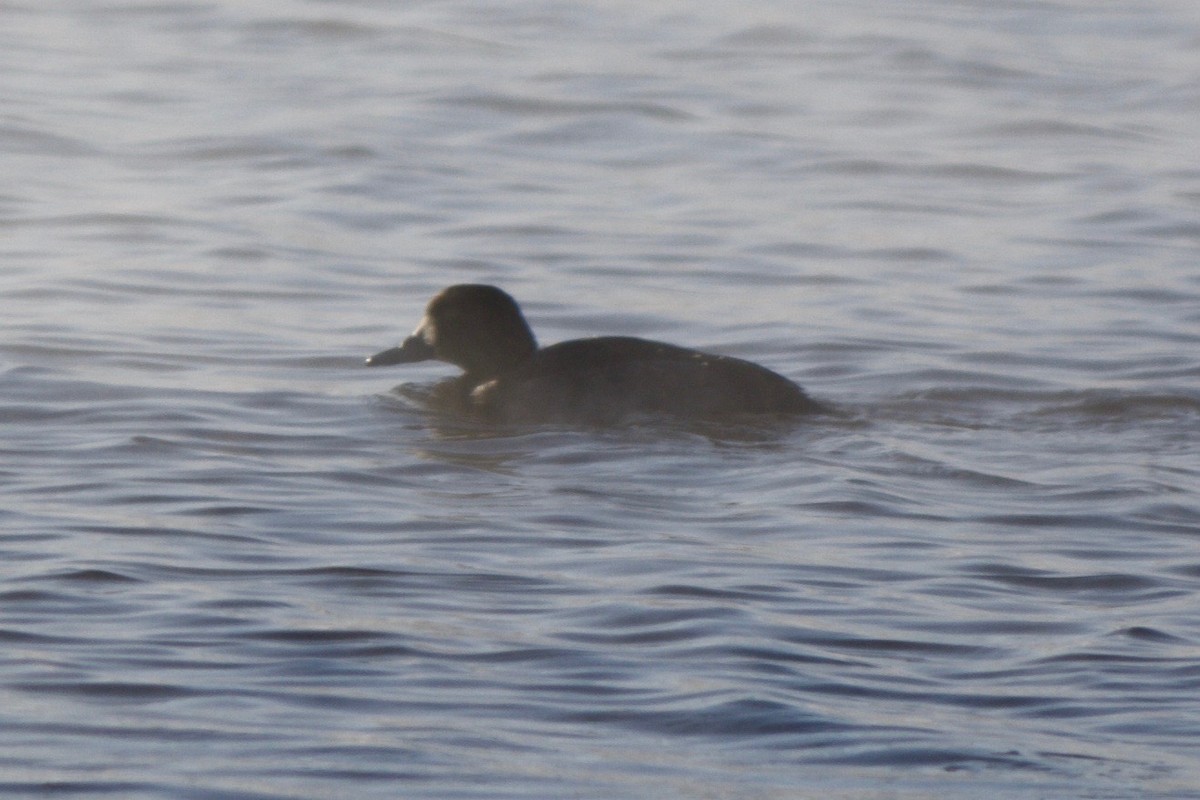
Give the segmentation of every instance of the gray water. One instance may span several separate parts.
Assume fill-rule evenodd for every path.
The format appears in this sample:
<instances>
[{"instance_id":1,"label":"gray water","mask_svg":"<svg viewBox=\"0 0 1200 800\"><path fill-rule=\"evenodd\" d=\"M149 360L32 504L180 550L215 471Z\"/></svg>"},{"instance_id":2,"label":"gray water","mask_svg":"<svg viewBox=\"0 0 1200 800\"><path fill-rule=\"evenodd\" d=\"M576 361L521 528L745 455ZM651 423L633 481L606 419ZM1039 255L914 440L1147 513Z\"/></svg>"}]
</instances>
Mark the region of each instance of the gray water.
<instances>
[{"instance_id":1,"label":"gray water","mask_svg":"<svg viewBox=\"0 0 1200 800\"><path fill-rule=\"evenodd\" d=\"M0 795L5 797L252 798L1185 798L1200 792L1200 12L1194 2L686 2L72 2L0 4L0 289L5 300L0 364ZM497 282L521 300L542 342L602 334L640 335L752 359L790 376L841 413L783 429L698 429L648 423L609 430L497 429L431 415L411 396L454 370L438 364L366 371L361 358L400 339L445 284Z\"/></svg>"}]
</instances>

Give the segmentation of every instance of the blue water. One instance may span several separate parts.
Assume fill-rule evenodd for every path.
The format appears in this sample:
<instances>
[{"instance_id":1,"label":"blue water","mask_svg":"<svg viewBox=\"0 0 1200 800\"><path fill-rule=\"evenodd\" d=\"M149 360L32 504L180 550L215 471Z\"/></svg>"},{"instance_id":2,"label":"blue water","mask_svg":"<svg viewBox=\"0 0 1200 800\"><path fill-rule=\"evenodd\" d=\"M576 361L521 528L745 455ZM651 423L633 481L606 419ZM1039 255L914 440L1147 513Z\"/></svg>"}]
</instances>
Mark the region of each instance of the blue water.
<instances>
[{"instance_id":1,"label":"blue water","mask_svg":"<svg viewBox=\"0 0 1200 800\"><path fill-rule=\"evenodd\" d=\"M0 786L2 797L257 798L1190 798L1200 785L1200 188L1200 11L1184 0L1129 4L988 2L694 3L508 2L5 3L0 9L0 289L6 302L0 361ZM840 414L780 429L639 425L609 430L501 429L429 414L413 397L454 370L442 364L367 371L361 359L404 336L438 288L463 281L499 283L520 300L542 342L602 334L638 335L756 360L796 380Z\"/></svg>"}]
</instances>

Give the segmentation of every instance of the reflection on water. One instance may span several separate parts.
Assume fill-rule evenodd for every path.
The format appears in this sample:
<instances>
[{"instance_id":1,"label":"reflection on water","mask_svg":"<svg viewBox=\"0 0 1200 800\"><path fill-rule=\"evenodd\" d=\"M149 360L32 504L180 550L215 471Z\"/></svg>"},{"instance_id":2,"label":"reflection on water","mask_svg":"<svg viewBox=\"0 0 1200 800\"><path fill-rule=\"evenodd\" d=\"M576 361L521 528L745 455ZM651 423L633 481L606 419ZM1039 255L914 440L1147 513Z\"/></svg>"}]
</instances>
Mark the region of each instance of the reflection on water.
<instances>
[{"instance_id":1,"label":"reflection on water","mask_svg":"<svg viewBox=\"0 0 1200 800\"><path fill-rule=\"evenodd\" d=\"M764 0L728 12L684 6L486 5L60 5L7 9L0 41L9 113L0 126L8 183L0 198L6 333L0 349L0 564L1 792L15 796L578 797L1004 796L1191 797L1196 785L1197 556L1197 183L1190 5L1162 1L1129 9L988 5L796 9ZM430 410L430 392L454 370L430 364L387 376L361 367L361 355L406 331L433 291L455 282L499 283L517 294L544 342L614 333L670 341L764 363L839 411L798 425L495 426Z\"/></svg>"}]
</instances>

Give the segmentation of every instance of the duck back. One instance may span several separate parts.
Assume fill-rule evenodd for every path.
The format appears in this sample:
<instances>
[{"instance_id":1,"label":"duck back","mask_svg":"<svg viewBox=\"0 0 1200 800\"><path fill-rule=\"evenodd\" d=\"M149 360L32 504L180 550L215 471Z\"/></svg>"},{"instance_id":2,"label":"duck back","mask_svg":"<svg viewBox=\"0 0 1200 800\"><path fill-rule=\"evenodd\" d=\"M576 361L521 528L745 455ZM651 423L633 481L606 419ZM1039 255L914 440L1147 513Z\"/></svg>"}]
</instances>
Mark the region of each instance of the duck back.
<instances>
[{"instance_id":1,"label":"duck back","mask_svg":"<svg viewBox=\"0 0 1200 800\"><path fill-rule=\"evenodd\" d=\"M541 349L516 372L478 388L474 399L484 411L507 421L581 421L605 424L640 415L717 418L753 414L798 414L822 410L821 406L806 395L796 384L761 366L738 358L709 354L669 344L632 337L613 336L563 342Z\"/></svg>"}]
</instances>

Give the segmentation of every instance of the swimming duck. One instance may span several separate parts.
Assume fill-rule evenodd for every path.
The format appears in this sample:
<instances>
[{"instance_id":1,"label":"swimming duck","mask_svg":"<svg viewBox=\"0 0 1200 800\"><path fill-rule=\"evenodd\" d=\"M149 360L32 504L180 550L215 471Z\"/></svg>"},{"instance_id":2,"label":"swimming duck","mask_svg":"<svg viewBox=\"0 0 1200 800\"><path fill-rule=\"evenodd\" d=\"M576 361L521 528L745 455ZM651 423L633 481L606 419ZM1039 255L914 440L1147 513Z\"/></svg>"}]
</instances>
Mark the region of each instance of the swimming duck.
<instances>
[{"instance_id":1,"label":"swimming duck","mask_svg":"<svg viewBox=\"0 0 1200 800\"><path fill-rule=\"evenodd\" d=\"M669 344L622 335L566 341L540 349L516 301L504 291L491 285L464 284L448 287L431 300L417 329L402 344L368 357L365 365L375 367L437 359L463 368L464 374L450 382L439 395L452 406L501 422L580 422L604 424L644 415L710 419L752 414L793 415L827 410L791 381L760 365L733 357L709 354Z\"/></svg>"}]
</instances>

